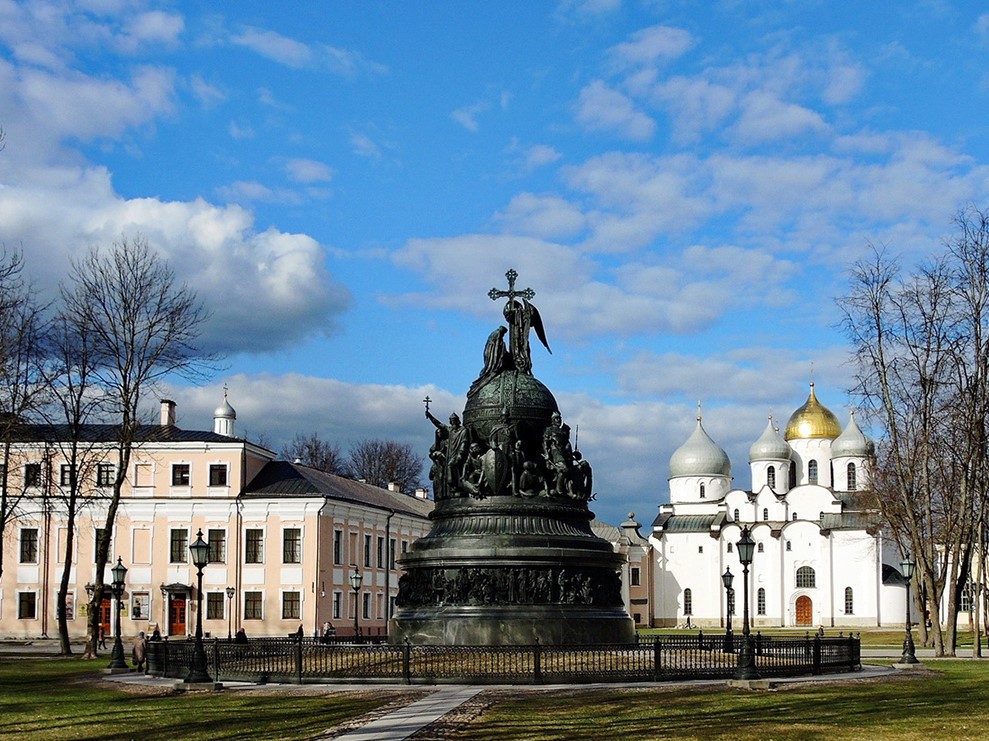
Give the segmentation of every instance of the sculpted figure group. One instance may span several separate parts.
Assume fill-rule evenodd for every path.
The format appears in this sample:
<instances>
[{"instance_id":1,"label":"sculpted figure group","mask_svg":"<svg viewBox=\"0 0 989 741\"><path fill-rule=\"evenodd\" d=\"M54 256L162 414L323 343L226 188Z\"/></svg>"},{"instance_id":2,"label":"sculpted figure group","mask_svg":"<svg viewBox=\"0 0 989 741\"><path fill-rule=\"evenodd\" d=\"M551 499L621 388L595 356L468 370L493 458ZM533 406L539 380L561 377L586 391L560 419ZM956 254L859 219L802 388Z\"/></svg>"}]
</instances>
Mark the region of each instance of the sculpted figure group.
<instances>
[{"instance_id":1,"label":"sculpted figure group","mask_svg":"<svg viewBox=\"0 0 989 741\"><path fill-rule=\"evenodd\" d=\"M448 424L441 422L426 408L425 416L436 429L429 455L431 462L429 477L433 484L435 501L460 497L484 498L499 495L509 495L526 498L541 497L545 498L562 497L583 502L593 499L591 466L570 443L570 427L564 423L559 412L554 412L542 435L541 455L526 457L527 442L520 436L519 425L510 419L508 409L503 409L500 420L485 437L474 429L463 425L457 413L451 414Z\"/></svg>"}]
</instances>

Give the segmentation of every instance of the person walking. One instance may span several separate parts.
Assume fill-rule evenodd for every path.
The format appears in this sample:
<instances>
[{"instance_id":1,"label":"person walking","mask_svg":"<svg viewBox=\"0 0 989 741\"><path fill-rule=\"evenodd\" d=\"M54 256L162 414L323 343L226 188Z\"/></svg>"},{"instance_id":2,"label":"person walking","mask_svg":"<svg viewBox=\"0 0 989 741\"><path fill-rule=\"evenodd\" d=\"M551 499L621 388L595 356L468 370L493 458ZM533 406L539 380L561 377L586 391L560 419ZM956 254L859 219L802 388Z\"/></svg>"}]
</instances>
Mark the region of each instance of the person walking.
<instances>
[{"instance_id":1,"label":"person walking","mask_svg":"<svg viewBox=\"0 0 989 741\"><path fill-rule=\"evenodd\" d=\"M147 656L147 640L142 630L135 639L132 648L132 657L137 671L143 673L145 670L145 664Z\"/></svg>"}]
</instances>

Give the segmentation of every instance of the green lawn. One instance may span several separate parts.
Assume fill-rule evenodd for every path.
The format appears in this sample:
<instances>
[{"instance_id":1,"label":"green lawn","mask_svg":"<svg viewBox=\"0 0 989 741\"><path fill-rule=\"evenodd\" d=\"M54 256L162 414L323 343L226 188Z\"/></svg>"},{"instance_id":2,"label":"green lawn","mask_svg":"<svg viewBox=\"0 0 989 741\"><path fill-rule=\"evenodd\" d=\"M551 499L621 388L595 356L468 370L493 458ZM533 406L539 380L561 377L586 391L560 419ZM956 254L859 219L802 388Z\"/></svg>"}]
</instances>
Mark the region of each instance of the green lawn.
<instances>
[{"instance_id":1,"label":"green lawn","mask_svg":"<svg viewBox=\"0 0 989 741\"><path fill-rule=\"evenodd\" d=\"M346 695L315 695L276 691L262 696L245 692L137 694L103 682L88 681L97 676L108 660L84 661L77 659L4 658L0 662L0 737L34 739L298 739L320 735L336 725L386 704L392 696L381 691Z\"/></svg>"},{"instance_id":2,"label":"green lawn","mask_svg":"<svg viewBox=\"0 0 989 741\"><path fill-rule=\"evenodd\" d=\"M770 691L729 690L723 686L591 691L510 696L498 701L455 736L472 741L525 740L676 739L771 739L775 741L819 739L885 741L891 739L944 740L986 739L989 727L988 664L970 661L932 661L933 674L858 682L838 681Z\"/></svg>"}]
</instances>

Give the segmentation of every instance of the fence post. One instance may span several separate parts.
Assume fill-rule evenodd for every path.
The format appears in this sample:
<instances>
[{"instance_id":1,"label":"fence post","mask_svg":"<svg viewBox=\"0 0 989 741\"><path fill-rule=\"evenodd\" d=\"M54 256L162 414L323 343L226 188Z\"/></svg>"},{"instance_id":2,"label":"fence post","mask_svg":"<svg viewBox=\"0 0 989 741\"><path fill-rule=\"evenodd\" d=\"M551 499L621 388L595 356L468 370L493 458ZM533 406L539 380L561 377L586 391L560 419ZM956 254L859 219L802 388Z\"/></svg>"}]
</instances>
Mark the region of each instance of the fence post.
<instances>
[{"instance_id":1,"label":"fence post","mask_svg":"<svg viewBox=\"0 0 989 741\"><path fill-rule=\"evenodd\" d=\"M855 671L861 665L860 654L861 647L860 638L860 633L857 642L850 632L848 640L849 667L850 671Z\"/></svg>"},{"instance_id":2,"label":"fence post","mask_svg":"<svg viewBox=\"0 0 989 741\"><path fill-rule=\"evenodd\" d=\"M699 630L697 637L697 643L698 649L703 650L704 647L703 642L703 630Z\"/></svg>"},{"instance_id":3,"label":"fence post","mask_svg":"<svg viewBox=\"0 0 989 741\"><path fill-rule=\"evenodd\" d=\"M406 636L403 646L403 655L402 659L403 663L403 678L406 684L411 684L411 648L410 639Z\"/></svg>"},{"instance_id":4,"label":"fence post","mask_svg":"<svg viewBox=\"0 0 989 741\"><path fill-rule=\"evenodd\" d=\"M534 648L534 684L542 684L541 661L541 645L538 637L537 636Z\"/></svg>"},{"instance_id":5,"label":"fence post","mask_svg":"<svg viewBox=\"0 0 989 741\"><path fill-rule=\"evenodd\" d=\"M213 644L214 674L213 672L214 681L220 681L221 667L219 647L219 640L215 637L213 640Z\"/></svg>"},{"instance_id":6,"label":"fence post","mask_svg":"<svg viewBox=\"0 0 989 741\"><path fill-rule=\"evenodd\" d=\"M815 635L813 646L813 665L812 674L816 675L821 674L821 639L819 635Z\"/></svg>"},{"instance_id":7,"label":"fence post","mask_svg":"<svg viewBox=\"0 0 989 741\"><path fill-rule=\"evenodd\" d=\"M296 679L298 684L302 685L302 678L303 664L302 660L303 656L302 646L303 642L303 636L301 632L297 636L295 649Z\"/></svg>"},{"instance_id":8,"label":"fence post","mask_svg":"<svg viewBox=\"0 0 989 741\"><path fill-rule=\"evenodd\" d=\"M762 655L762 640L761 631L757 631L756 638L756 655Z\"/></svg>"},{"instance_id":9,"label":"fence post","mask_svg":"<svg viewBox=\"0 0 989 741\"><path fill-rule=\"evenodd\" d=\"M653 681L660 681L661 669L661 643L656 635L656 639L653 644L653 648L654 674Z\"/></svg>"}]
</instances>

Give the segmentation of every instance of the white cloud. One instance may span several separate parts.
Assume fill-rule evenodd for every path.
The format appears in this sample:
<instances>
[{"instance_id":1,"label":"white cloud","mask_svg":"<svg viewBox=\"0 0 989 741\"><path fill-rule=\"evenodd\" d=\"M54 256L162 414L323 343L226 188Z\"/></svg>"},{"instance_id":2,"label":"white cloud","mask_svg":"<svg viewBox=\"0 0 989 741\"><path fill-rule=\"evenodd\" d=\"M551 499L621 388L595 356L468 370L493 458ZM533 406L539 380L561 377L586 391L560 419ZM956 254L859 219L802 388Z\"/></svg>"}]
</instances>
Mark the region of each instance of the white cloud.
<instances>
[{"instance_id":1,"label":"white cloud","mask_svg":"<svg viewBox=\"0 0 989 741\"><path fill-rule=\"evenodd\" d=\"M646 114L636 109L633 101L623 94L609 87L602 80L597 80L582 88L576 107L577 121L586 129L593 131L609 131L629 140L642 141L650 139L656 130L655 122Z\"/></svg>"},{"instance_id":2,"label":"white cloud","mask_svg":"<svg viewBox=\"0 0 989 741\"><path fill-rule=\"evenodd\" d=\"M299 158L289 159L285 166L286 171L289 177L296 182L302 183L329 182L333 176L333 172L331 168L325 164L314 160Z\"/></svg>"},{"instance_id":3,"label":"white cloud","mask_svg":"<svg viewBox=\"0 0 989 741\"><path fill-rule=\"evenodd\" d=\"M586 227L586 219L578 207L562 198L554 195L540 195L529 193L522 193L515 196L504 210L495 215L495 220L501 223L505 231L517 234L528 235L546 239L560 239L571 238L579 234Z\"/></svg>"},{"instance_id":4,"label":"white cloud","mask_svg":"<svg viewBox=\"0 0 989 741\"><path fill-rule=\"evenodd\" d=\"M284 65L295 68L302 68L311 65L315 57L310 48L305 44L272 31L248 27L240 34L233 35L230 39L232 43L250 49L263 56Z\"/></svg>"},{"instance_id":5,"label":"white cloud","mask_svg":"<svg viewBox=\"0 0 989 741\"><path fill-rule=\"evenodd\" d=\"M821 135L828 132L828 126L818 113L802 106L782 101L771 94L760 91L744 96L741 102L741 111L738 119L731 128L731 134L741 142L749 145L762 143L809 134Z\"/></svg>"},{"instance_id":6,"label":"white cloud","mask_svg":"<svg viewBox=\"0 0 989 741\"><path fill-rule=\"evenodd\" d=\"M226 100L227 96L221 89L209 83L200 75L194 73L189 80L189 84L192 91L195 96L204 106L209 107L222 102Z\"/></svg>"},{"instance_id":7,"label":"white cloud","mask_svg":"<svg viewBox=\"0 0 989 741\"><path fill-rule=\"evenodd\" d=\"M636 66L651 65L672 60L683 55L695 44L690 32L669 26L658 25L648 28L642 29L634 33L629 41L616 45L609 50L609 54L618 66Z\"/></svg>"},{"instance_id":8,"label":"white cloud","mask_svg":"<svg viewBox=\"0 0 989 741\"><path fill-rule=\"evenodd\" d=\"M380 159L382 155L381 147L366 134L356 132L351 134L350 140L352 151L359 156L374 159Z\"/></svg>"},{"instance_id":9,"label":"white cloud","mask_svg":"<svg viewBox=\"0 0 989 741\"><path fill-rule=\"evenodd\" d=\"M451 119L459 124L469 131L477 133L480 127L477 119L478 115L490 109L490 105L486 102L479 102L469 106L463 107L454 111L450 115Z\"/></svg>"},{"instance_id":10,"label":"white cloud","mask_svg":"<svg viewBox=\"0 0 989 741\"><path fill-rule=\"evenodd\" d=\"M145 51L149 45L174 46L178 44L179 38L185 27L184 19L181 15L159 11L146 11L125 19L122 32L117 39L117 47L120 51L131 54Z\"/></svg>"}]
</instances>

